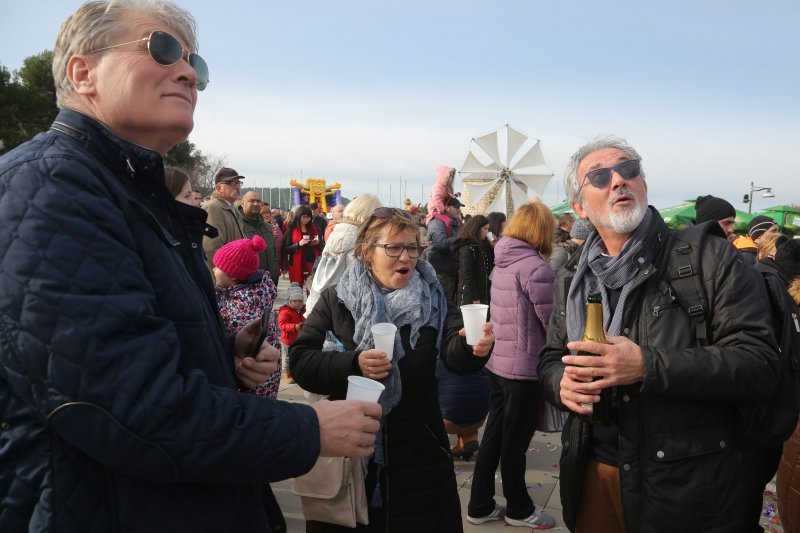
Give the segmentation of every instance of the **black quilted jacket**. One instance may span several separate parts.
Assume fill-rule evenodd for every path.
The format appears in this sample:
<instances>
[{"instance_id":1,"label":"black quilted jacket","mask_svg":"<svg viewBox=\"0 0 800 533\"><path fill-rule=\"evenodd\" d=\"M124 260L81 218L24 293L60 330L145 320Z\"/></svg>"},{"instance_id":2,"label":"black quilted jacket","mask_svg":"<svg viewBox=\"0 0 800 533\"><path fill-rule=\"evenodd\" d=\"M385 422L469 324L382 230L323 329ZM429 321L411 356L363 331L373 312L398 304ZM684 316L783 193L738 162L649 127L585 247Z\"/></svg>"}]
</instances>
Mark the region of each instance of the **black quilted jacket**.
<instances>
[{"instance_id":1,"label":"black quilted jacket","mask_svg":"<svg viewBox=\"0 0 800 533\"><path fill-rule=\"evenodd\" d=\"M285 530L284 522L267 483L305 473L313 464L319 451L319 427L312 409L237 393L231 355L216 313L210 279L195 246L204 221L180 211L163 184L163 161L157 153L123 141L90 117L64 109L50 130L0 158L0 519L0 531L125 532L156 531L261 532Z\"/></svg>"}]
</instances>

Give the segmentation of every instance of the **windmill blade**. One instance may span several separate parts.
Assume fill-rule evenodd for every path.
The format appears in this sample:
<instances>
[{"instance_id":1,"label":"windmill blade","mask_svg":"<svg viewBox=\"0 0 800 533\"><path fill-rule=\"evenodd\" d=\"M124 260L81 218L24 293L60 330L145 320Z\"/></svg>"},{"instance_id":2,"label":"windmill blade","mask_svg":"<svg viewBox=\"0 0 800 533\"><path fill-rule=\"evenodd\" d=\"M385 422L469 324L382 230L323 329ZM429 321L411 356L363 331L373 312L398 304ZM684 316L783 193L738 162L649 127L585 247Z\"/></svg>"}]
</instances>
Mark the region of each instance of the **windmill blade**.
<instances>
[{"instance_id":1,"label":"windmill blade","mask_svg":"<svg viewBox=\"0 0 800 533\"><path fill-rule=\"evenodd\" d=\"M468 192L471 203L476 204L497 184L500 179L499 177L484 183L468 183L464 182L463 184L467 191Z\"/></svg>"},{"instance_id":2,"label":"windmill blade","mask_svg":"<svg viewBox=\"0 0 800 533\"><path fill-rule=\"evenodd\" d=\"M500 212L504 214L508 215L507 210L507 188L509 182L505 181L500 187L495 198L491 204L486 208L485 213L496 212Z\"/></svg>"},{"instance_id":3,"label":"windmill blade","mask_svg":"<svg viewBox=\"0 0 800 533\"><path fill-rule=\"evenodd\" d=\"M465 160L461 167L460 172L464 173L485 172L489 172L495 170L494 166L487 166L482 164L475 156L471 151L469 151Z\"/></svg>"},{"instance_id":4,"label":"windmill blade","mask_svg":"<svg viewBox=\"0 0 800 533\"><path fill-rule=\"evenodd\" d=\"M500 165L502 164L499 153L497 139L497 130L490 133L474 139L472 140L489 155L496 164Z\"/></svg>"},{"instance_id":5,"label":"windmill blade","mask_svg":"<svg viewBox=\"0 0 800 533\"><path fill-rule=\"evenodd\" d=\"M513 178L525 184L527 187L538 195L543 195L549 182L552 178L554 174L515 174Z\"/></svg>"},{"instance_id":6,"label":"windmill blade","mask_svg":"<svg viewBox=\"0 0 800 533\"><path fill-rule=\"evenodd\" d=\"M506 166L510 166L513 157L522 146L528 139L529 137L514 129L508 125L506 125L507 135L507 153Z\"/></svg>"},{"instance_id":7,"label":"windmill blade","mask_svg":"<svg viewBox=\"0 0 800 533\"><path fill-rule=\"evenodd\" d=\"M513 205L515 210L521 206L528 202L528 198L530 195L531 190L524 190L523 187L516 183L510 183L510 191Z\"/></svg>"},{"instance_id":8,"label":"windmill blade","mask_svg":"<svg viewBox=\"0 0 800 533\"><path fill-rule=\"evenodd\" d=\"M549 166L541 147L541 142L537 141L520 160L516 163L512 169L540 166L547 166L549 171Z\"/></svg>"}]
</instances>

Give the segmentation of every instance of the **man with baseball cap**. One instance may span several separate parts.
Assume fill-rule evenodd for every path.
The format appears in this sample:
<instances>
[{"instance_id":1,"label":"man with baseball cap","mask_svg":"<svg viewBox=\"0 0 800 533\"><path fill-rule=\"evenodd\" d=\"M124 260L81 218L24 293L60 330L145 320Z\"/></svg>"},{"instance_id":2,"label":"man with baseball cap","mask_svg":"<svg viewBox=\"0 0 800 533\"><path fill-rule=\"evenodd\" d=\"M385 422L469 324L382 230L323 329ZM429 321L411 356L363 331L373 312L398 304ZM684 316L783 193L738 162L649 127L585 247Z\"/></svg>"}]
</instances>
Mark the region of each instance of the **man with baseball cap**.
<instances>
[{"instance_id":1,"label":"man with baseball cap","mask_svg":"<svg viewBox=\"0 0 800 533\"><path fill-rule=\"evenodd\" d=\"M208 214L207 223L215 227L218 231L218 236L213 238L206 236L203 240L203 247L209 267L213 270L213 257L217 250L225 244L239 239L246 238L239 213L233 203L241 196L241 183L245 178L233 169L228 167L222 167L215 176L215 189L210 198L203 206Z\"/></svg>"}]
</instances>

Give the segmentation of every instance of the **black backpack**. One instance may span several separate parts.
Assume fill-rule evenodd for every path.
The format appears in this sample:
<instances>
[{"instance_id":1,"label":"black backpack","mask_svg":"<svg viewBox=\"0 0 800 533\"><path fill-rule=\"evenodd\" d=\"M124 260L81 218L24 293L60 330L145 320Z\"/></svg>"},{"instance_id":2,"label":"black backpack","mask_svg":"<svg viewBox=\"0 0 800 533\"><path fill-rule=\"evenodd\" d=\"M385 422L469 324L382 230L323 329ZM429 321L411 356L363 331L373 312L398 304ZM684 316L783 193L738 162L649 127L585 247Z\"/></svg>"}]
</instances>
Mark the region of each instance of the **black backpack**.
<instances>
[{"instance_id":1,"label":"black backpack","mask_svg":"<svg viewBox=\"0 0 800 533\"><path fill-rule=\"evenodd\" d=\"M771 273L762 273L769 297L775 332L779 345L781 372L774 395L770 399L760 402L742 402L737 406L735 426L737 442L743 451L782 445L791 435L797 425L800 412L800 310L789 294L781 279ZM677 231L675 247L668 267L672 277L667 280L677 301L692 320L698 344L702 346L710 344L707 316L709 308L707 295L702 280L700 256L703 241L709 233L717 234L719 226L715 221Z\"/></svg>"}]
</instances>

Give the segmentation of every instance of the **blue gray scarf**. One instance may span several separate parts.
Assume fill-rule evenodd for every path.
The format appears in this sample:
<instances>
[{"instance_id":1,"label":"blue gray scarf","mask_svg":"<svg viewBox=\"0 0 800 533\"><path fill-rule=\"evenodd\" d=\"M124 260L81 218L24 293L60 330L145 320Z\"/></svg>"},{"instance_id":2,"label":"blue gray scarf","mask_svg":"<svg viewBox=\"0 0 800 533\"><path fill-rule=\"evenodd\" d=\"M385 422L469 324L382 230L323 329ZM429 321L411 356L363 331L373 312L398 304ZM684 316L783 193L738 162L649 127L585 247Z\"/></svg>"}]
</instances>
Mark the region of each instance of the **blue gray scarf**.
<instances>
[{"instance_id":1,"label":"blue gray scarf","mask_svg":"<svg viewBox=\"0 0 800 533\"><path fill-rule=\"evenodd\" d=\"M619 254L612 257L605 254L605 246L596 231L591 234L584 245L584 249L576 268L576 272L569 290L566 305L568 341L581 341L584 332L586 316L586 300L589 292L601 292L605 322L604 327L608 335L615 336L620 334L625 303L639 269L649 265L649 258L642 257L646 237L650 232L653 221L653 215L649 207L642 221L622 248ZM607 288L614 290L622 288L613 316L610 311Z\"/></svg>"}]
</instances>

